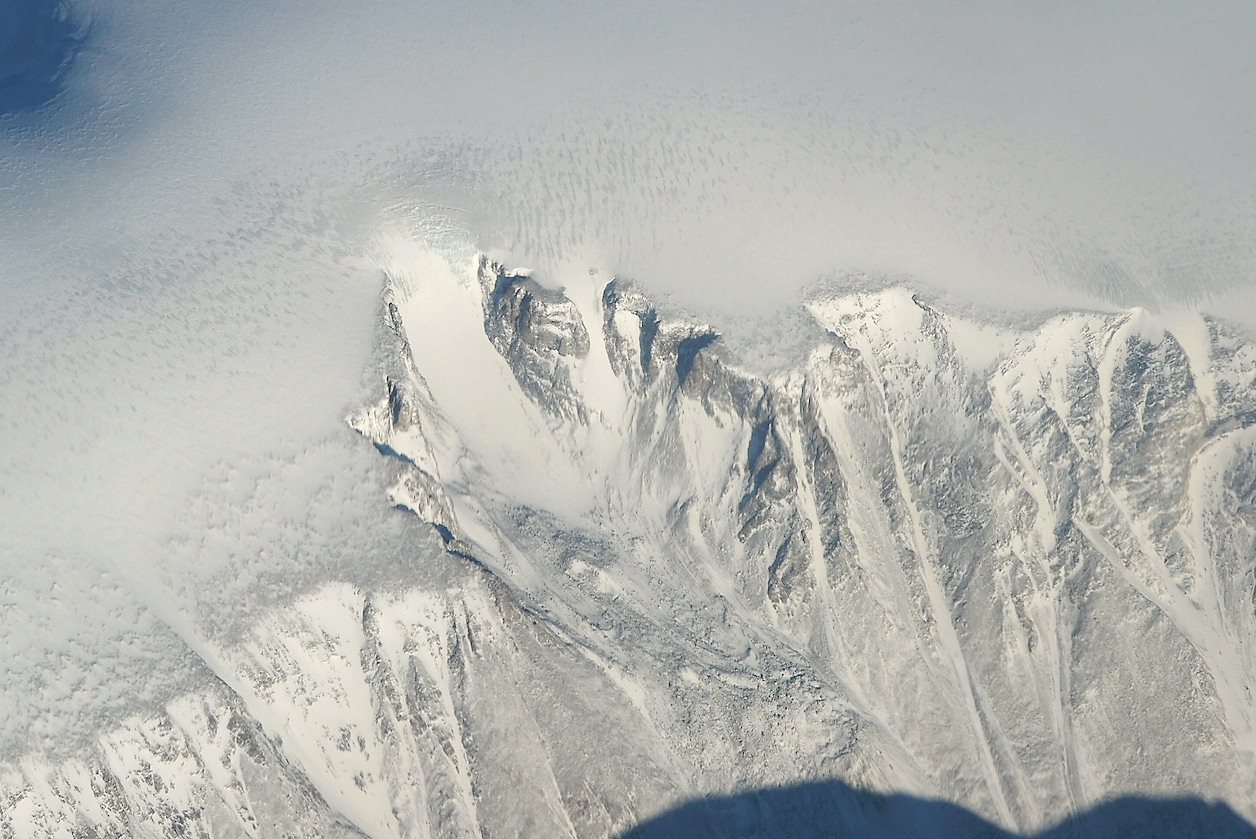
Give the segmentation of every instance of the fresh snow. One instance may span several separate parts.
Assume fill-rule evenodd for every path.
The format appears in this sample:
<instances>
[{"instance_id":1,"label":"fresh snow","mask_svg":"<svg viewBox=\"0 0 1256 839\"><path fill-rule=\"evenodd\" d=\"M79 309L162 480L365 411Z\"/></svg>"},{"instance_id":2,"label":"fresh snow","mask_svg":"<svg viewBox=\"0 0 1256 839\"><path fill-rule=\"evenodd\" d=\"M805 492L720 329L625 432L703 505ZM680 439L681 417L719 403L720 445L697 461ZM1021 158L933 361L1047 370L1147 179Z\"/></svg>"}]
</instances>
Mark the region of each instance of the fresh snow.
<instances>
[{"instance_id":1,"label":"fresh snow","mask_svg":"<svg viewBox=\"0 0 1256 839\"><path fill-rule=\"evenodd\" d=\"M0 767L0 835L610 836L683 801L818 778L954 802L1008 827L1031 831L1115 794L1203 797L1256 818L1253 594L1256 199L1250 8L917 8L887 13L872 4L703 4L414 6L408 4L0 2ZM527 278L511 299L487 311L485 281Z\"/></svg>"}]
</instances>

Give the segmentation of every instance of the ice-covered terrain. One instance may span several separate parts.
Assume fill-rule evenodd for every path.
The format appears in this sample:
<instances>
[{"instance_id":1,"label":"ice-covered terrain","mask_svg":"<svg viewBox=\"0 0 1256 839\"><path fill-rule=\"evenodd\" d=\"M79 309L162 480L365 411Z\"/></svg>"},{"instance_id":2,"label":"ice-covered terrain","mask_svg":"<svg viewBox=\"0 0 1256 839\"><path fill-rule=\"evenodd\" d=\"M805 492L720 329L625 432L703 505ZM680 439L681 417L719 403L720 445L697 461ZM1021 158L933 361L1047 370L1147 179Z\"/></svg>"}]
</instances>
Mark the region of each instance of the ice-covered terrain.
<instances>
[{"instance_id":1,"label":"ice-covered terrain","mask_svg":"<svg viewBox=\"0 0 1256 839\"><path fill-rule=\"evenodd\" d=\"M1086 832L1091 805L1124 794L1163 828L1165 795L1253 819L1253 378L1256 374L1256 94L1251 6L1159 3L1152 7L707 2L453 4L116 0L0 0L0 837L169 835L598 836L676 824L707 797L747 833L800 824L770 818L792 791L855 830L919 833L937 813L962 813L955 826Z\"/></svg>"},{"instance_id":2,"label":"ice-covered terrain","mask_svg":"<svg viewBox=\"0 0 1256 839\"><path fill-rule=\"evenodd\" d=\"M1204 797L1256 817L1256 710L1248 675L1255 670L1256 343L1215 318L1065 311L1019 320L953 311L899 286L819 292L807 305L823 333L802 362L763 379L731 360L713 326L665 314L630 282L583 277L562 292L496 264L393 238L379 248L386 283L378 328L378 399L347 419L393 471L392 503L431 531L411 544L393 578L370 585L328 578L228 638L197 641L194 687L102 731L76 755L17 758L0 775L0 806L12 836L135 835L599 836L612 835L689 798L818 778L957 802L1005 828L1037 830L1119 794Z\"/></svg>"}]
</instances>

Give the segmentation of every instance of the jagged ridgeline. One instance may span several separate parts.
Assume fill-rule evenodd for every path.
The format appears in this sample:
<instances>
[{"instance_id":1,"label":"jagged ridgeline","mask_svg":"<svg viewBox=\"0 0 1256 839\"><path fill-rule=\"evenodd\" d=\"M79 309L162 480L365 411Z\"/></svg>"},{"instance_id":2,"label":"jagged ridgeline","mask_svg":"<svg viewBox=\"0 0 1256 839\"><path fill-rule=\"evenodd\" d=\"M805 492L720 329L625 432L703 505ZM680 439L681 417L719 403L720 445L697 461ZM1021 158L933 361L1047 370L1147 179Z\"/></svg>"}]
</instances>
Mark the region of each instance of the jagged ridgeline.
<instances>
[{"instance_id":1,"label":"jagged ridgeline","mask_svg":"<svg viewBox=\"0 0 1256 839\"><path fill-rule=\"evenodd\" d=\"M365 590L336 581L263 619L238 645L213 653L223 689L187 698L106 738L94 757L0 778L4 806L39 823L80 825L84 835L275 835L454 836L583 836L696 834L901 836L1053 831L1050 836L1245 834L1256 811L1256 706L1250 693L1256 646L1256 343L1212 318L1064 311L1016 321L953 311L900 287L818 294L807 304L822 336L802 362L765 378L737 365L712 325L666 314L629 281L558 290L483 258L467 267L404 248L390 262L379 327L379 399L348 420L396 470L392 502L432 526L431 549L413 562L449 564L448 587Z\"/></svg>"},{"instance_id":2,"label":"jagged ridgeline","mask_svg":"<svg viewBox=\"0 0 1256 839\"><path fill-rule=\"evenodd\" d=\"M658 652L638 684L653 687L649 718L671 715L710 680L739 685L745 696L711 700L720 720L681 718L705 734L659 733L669 749L685 739L720 788L829 774L874 787L902 787L956 800L1010 827L1036 828L1118 793L1203 794L1241 804L1252 800L1253 705L1246 682L1253 659L1253 515L1256 352L1240 333L1206 317L1159 320L1148 313L1063 312L1024 322L950 315L903 288L819 295L807 305L830 338L803 365L765 380L730 363L712 326L664 317L634 284L615 279L590 304L542 287L527 275L482 259L477 269L484 330L546 434L587 481L588 510L573 520L503 498L494 512L477 502L475 530L493 537L462 547L569 633L612 662L636 662L644 649ZM410 509L463 507L406 490L427 482L410 478L397 499ZM435 405L422 376L388 384L424 394L414 405ZM763 725L798 711L818 717L802 725ZM466 532L456 519L441 519L442 533ZM376 442L391 447L395 437L384 427Z\"/></svg>"}]
</instances>

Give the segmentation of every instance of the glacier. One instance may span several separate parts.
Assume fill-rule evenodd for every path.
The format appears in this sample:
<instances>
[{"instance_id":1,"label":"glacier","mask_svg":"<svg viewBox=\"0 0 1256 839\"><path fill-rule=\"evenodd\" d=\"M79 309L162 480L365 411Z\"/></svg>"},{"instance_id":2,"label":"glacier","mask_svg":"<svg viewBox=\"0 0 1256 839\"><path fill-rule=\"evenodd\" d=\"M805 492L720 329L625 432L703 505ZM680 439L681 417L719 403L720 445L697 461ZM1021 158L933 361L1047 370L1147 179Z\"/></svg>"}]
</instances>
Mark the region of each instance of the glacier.
<instances>
[{"instance_id":1,"label":"glacier","mask_svg":"<svg viewBox=\"0 0 1256 839\"><path fill-rule=\"evenodd\" d=\"M616 836L688 802L805 782L842 782L842 789L955 803L988 830L1045 831L1118 796L1194 797L1256 819L1256 711L1248 676L1256 666L1256 340L1213 316L1069 310L1010 316L870 277L812 291L798 357L783 365L755 366L713 324L661 304L627 278L574 277L565 289L487 258L394 236L377 253L383 285L372 370L378 396L346 418L363 449L392 475L386 504L421 527L390 573L368 582L328 574L226 635L175 631L196 657L185 689L113 723L71 753L12 752L0 767L0 836ZM1080 819L1066 835L1108 835Z\"/></svg>"}]
</instances>

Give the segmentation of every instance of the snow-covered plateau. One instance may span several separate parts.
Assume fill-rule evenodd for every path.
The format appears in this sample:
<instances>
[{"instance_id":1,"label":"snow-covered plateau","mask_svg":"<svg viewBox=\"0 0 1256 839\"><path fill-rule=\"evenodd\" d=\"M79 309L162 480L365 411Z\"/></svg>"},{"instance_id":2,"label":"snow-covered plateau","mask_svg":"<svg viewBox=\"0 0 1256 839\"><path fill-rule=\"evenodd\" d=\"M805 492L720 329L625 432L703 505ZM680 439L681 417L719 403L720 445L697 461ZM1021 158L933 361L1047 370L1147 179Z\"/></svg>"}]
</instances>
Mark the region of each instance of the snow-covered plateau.
<instances>
[{"instance_id":1,"label":"snow-covered plateau","mask_svg":"<svg viewBox=\"0 0 1256 839\"><path fill-rule=\"evenodd\" d=\"M396 480L388 502L426 527L398 572L376 585L324 578L232 634L194 643L202 678L158 707L126 718L69 753L12 753L0 770L0 837L149 836L612 837L697 798L742 795L738 835L798 835L806 812L765 812L766 790L831 779L805 799L826 819L810 835L948 835L1043 831L1120 795L1213 802L1248 836L1256 804L1256 341L1213 317L1067 311L1013 318L955 306L892 284L857 283L810 296L807 350L769 374L743 363L714 326L664 310L630 281L589 278L560 291L482 256L469 260L397 238L381 251L384 287L377 332L378 399L348 416L366 457L381 458ZM951 802L971 815L952 824L877 794ZM1141 835L1074 820L1065 836ZM1191 823L1160 822L1153 835L1191 835Z\"/></svg>"}]
</instances>

